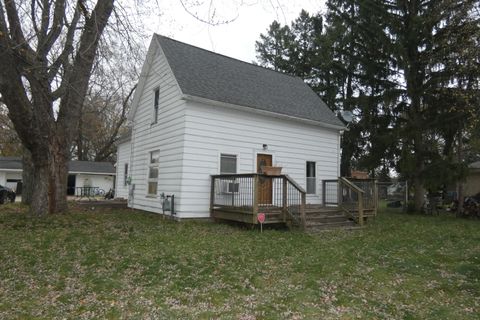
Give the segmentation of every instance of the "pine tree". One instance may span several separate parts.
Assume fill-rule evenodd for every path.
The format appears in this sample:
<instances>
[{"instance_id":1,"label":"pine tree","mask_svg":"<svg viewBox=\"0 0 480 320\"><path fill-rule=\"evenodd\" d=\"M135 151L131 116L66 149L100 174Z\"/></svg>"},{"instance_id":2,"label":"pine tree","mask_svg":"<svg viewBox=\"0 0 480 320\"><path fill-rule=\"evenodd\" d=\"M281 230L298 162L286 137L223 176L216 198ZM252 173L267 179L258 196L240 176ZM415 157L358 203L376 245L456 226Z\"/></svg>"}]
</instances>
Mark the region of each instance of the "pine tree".
<instances>
[{"instance_id":1,"label":"pine tree","mask_svg":"<svg viewBox=\"0 0 480 320\"><path fill-rule=\"evenodd\" d=\"M478 51L479 27L478 19L472 13L476 0L403 1L383 0L386 27L385 32L391 39L391 49L392 69L398 73L397 87L402 93L398 109L402 116L396 124L401 138L402 151L398 168L402 175L413 180L415 208L419 211L423 201L425 187L432 187L432 181L439 185L458 174L462 169L452 165L452 159L447 156L453 152L453 140L467 124L466 117L473 105L475 93L478 88L479 71L472 60ZM439 174L439 167L443 173Z\"/></svg>"}]
</instances>

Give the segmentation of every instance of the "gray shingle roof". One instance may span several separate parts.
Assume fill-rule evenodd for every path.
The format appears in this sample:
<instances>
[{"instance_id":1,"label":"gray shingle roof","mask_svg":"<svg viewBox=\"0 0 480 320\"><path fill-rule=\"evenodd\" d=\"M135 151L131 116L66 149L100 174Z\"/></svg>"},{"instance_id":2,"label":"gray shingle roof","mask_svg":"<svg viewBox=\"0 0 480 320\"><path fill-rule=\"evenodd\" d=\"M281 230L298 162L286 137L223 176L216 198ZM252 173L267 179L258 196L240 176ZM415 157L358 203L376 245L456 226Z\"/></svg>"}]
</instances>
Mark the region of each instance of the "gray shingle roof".
<instances>
[{"instance_id":1,"label":"gray shingle roof","mask_svg":"<svg viewBox=\"0 0 480 320\"><path fill-rule=\"evenodd\" d=\"M69 161L69 172L88 173L96 173L115 174L116 171L112 163L106 162L79 161L78 161ZM0 170L4 169L13 170L21 170L23 169L21 157L0 157Z\"/></svg>"},{"instance_id":2,"label":"gray shingle roof","mask_svg":"<svg viewBox=\"0 0 480 320\"><path fill-rule=\"evenodd\" d=\"M0 157L0 169L15 170L22 170L22 162L20 157Z\"/></svg>"},{"instance_id":3,"label":"gray shingle roof","mask_svg":"<svg viewBox=\"0 0 480 320\"><path fill-rule=\"evenodd\" d=\"M469 165L469 168L474 169L480 169L480 161L476 161L478 162L474 162Z\"/></svg>"},{"instance_id":4,"label":"gray shingle roof","mask_svg":"<svg viewBox=\"0 0 480 320\"><path fill-rule=\"evenodd\" d=\"M92 173L104 173L115 174L116 171L112 163L106 162L79 161L70 161L69 164L69 172Z\"/></svg>"},{"instance_id":5,"label":"gray shingle roof","mask_svg":"<svg viewBox=\"0 0 480 320\"><path fill-rule=\"evenodd\" d=\"M318 96L302 79L221 55L162 36L156 35L181 89L184 94L256 109L320 122L337 126L345 126Z\"/></svg>"}]
</instances>

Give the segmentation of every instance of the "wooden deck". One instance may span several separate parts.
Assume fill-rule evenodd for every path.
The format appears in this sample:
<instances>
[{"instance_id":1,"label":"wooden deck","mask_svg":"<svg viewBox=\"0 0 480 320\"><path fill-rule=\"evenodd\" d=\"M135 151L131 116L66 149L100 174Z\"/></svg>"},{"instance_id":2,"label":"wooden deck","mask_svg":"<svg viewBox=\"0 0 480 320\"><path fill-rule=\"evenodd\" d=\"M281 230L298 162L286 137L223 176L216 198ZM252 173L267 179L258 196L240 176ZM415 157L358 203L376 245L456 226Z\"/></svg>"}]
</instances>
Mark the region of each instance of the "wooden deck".
<instances>
[{"instance_id":1,"label":"wooden deck","mask_svg":"<svg viewBox=\"0 0 480 320\"><path fill-rule=\"evenodd\" d=\"M265 213L265 219L264 224L285 224L290 227L299 227L305 230L321 230L341 227L351 229L357 226L362 226L367 219L376 215L376 189L374 181L363 180L357 184L342 178L338 180L328 180L330 185L335 181L335 188L327 193L326 183L323 183L323 195L324 205L312 205L306 204L306 192L287 175L267 176L260 174L242 174L240 175L217 175L212 177L210 212L213 219L234 221L254 225L258 224L258 214ZM334 193L335 199L331 198ZM264 203L267 198L268 204Z\"/></svg>"}]
</instances>

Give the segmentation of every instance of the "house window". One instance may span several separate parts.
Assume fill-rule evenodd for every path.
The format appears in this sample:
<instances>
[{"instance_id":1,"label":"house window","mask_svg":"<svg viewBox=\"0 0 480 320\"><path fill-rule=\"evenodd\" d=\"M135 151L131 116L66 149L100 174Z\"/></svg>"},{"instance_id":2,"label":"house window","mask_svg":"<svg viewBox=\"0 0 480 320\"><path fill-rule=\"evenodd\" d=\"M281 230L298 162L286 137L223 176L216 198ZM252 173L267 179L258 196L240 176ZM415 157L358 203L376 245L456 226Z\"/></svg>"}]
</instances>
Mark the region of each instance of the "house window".
<instances>
[{"instance_id":1,"label":"house window","mask_svg":"<svg viewBox=\"0 0 480 320\"><path fill-rule=\"evenodd\" d=\"M236 174L237 172L237 157L236 155L228 154L221 154L220 159L220 174Z\"/></svg>"},{"instance_id":2,"label":"house window","mask_svg":"<svg viewBox=\"0 0 480 320\"><path fill-rule=\"evenodd\" d=\"M158 150L150 152L148 176L148 189L147 191L148 195L157 195L158 176L159 174L159 158L160 152L161 151Z\"/></svg>"},{"instance_id":3,"label":"house window","mask_svg":"<svg viewBox=\"0 0 480 320\"><path fill-rule=\"evenodd\" d=\"M124 166L124 186L127 186L128 182L128 163L125 163Z\"/></svg>"},{"instance_id":4,"label":"house window","mask_svg":"<svg viewBox=\"0 0 480 320\"><path fill-rule=\"evenodd\" d=\"M315 194L316 192L316 162L308 161L306 163L306 187L307 185L306 192L308 194Z\"/></svg>"},{"instance_id":5,"label":"house window","mask_svg":"<svg viewBox=\"0 0 480 320\"><path fill-rule=\"evenodd\" d=\"M160 89L158 88L157 87L154 91L154 105L153 122L152 122L153 124L157 123L158 119L159 103L159 99Z\"/></svg>"}]
</instances>

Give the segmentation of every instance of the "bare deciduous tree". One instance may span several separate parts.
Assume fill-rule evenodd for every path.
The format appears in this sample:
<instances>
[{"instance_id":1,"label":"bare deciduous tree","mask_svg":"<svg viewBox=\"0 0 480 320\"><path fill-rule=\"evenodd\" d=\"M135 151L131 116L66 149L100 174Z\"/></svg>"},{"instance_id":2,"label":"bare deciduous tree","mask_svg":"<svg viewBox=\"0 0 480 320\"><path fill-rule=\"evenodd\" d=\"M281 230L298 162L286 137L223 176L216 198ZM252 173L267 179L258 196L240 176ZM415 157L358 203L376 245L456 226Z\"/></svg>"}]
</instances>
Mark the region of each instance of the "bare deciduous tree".
<instances>
[{"instance_id":1,"label":"bare deciduous tree","mask_svg":"<svg viewBox=\"0 0 480 320\"><path fill-rule=\"evenodd\" d=\"M113 10L114 0L90 1L83 0L73 1L62 0L26 1L0 0L0 92L9 112L9 116L23 144L30 151L33 167L33 176L35 183L32 196L31 212L37 215L67 211L67 207L65 191L67 182L67 165L70 154L70 145L77 133L81 109L87 91L92 68L100 39Z\"/></svg>"}]
</instances>

